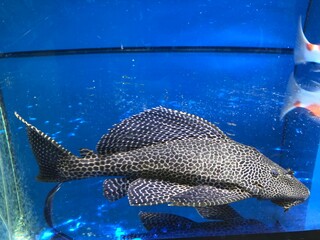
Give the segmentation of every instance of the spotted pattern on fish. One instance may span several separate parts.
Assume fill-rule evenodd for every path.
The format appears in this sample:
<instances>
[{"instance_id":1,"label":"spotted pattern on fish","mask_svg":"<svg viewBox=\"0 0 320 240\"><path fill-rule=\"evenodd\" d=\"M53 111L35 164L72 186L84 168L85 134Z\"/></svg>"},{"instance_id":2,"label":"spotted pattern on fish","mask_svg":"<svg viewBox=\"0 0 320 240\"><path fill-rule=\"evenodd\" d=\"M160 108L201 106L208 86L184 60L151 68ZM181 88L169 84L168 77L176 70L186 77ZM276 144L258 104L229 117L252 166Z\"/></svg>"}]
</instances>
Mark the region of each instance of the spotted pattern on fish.
<instances>
[{"instance_id":1,"label":"spotted pattern on fish","mask_svg":"<svg viewBox=\"0 0 320 240\"><path fill-rule=\"evenodd\" d=\"M165 201L174 205L204 207L225 204L251 197L270 200L286 209L304 201L309 195L309 190L293 176L292 172L284 169L269 159L254 148L234 141L228 137L216 126L196 116L174 110L158 107L133 116L123 121L112 129L109 134L103 136L97 146L98 154L86 150L81 153L82 157L78 158L65 150L53 140L25 121L19 115L15 115L27 125L29 139L40 167L39 179L45 181L65 181L97 176L119 176L144 181L148 184L142 186L129 183L128 191L133 194L128 194L129 201L135 205L150 203L155 204ZM169 183L166 188L161 189L163 196L162 200L152 202L152 199L156 199L159 192L155 186L164 182ZM178 189L186 185L189 189L181 193ZM144 197L149 192L151 197Z\"/></svg>"},{"instance_id":2,"label":"spotted pattern on fish","mask_svg":"<svg viewBox=\"0 0 320 240\"><path fill-rule=\"evenodd\" d=\"M128 191L130 205L135 206L140 206L153 205L171 202L172 197L176 195L180 194L190 189L192 187L185 185L179 185L174 183L163 181L142 179L138 179L131 184L130 185Z\"/></svg>"},{"instance_id":3,"label":"spotted pattern on fish","mask_svg":"<svg viewBox=\"0 0 320 240\"><path fill-rule=\"evenodd\" d=\"M235 220L241 220L243 219L242 216L231 207L228 205L220 205L218 206L202 207L198 207L196 208L198 212L203 218L215 220L222 220L226 221Z\"/></svg>"},{"instance_id":4,"label":"spotted pattern on fish","mask_svg":"<svg viewBox=\"0 0 320 240\"><path fill-rule=\"evenodd\" d=\"M111 179L106 179L103 183L103 191L105 198L106 198L110 201L115 201L127 195L127 190L128 192L129 185L132 181L131 179L125 178L113 178Z\"/></svg>"},{"instance_id":5,"label":"spotted pattern on fish","mask_svg":"<svg viewBox=\"0 0 320 240\"><path fill-rule=\"evenodd\" d=\"M172 196L170 200L172 206L181 206L204 207L209 207L218 205L222 205L241 200L251 197L252 195L242 189L235 186L232 188L218 188L210 186L204 185L194 187L188 190L176 195Z\"/></svg>"},{"instance_id":6,"label":"spotted pattern on fish","mask_svg":"<svg viewBox=\"0 0 320 240\"><path fill-rule=\"evenodd\" d=\"M148 110L124 120L122 122L114 126L110 131L110 133L103 135L97 145L97 150L100 155L118 152L128 151L150 145L178 139L205 137L215 138L217 141L228 140L222 131L211 123L199 117L186 113L161 107Z\"/></svg>"},{"instance_id":7,"label":"spotted pattern on fish","mask_svg":"<svg viewBox=\"0 0 320 240\"><path fill-rule=\"evenodd\" d=\"M60 175L59 170L56 166L58 162L58 159L63 159L76 158L71 152L67 150L51 138L30 124L22 118L15 112L15 116L27 126L27 133L29 140L31 144L31 147L36 158L41 172L46 173L38 175L38 180L45 181L50 181ZM58 177L57 182L62 182L64 178Z\"/></svg>"}]
</instances>

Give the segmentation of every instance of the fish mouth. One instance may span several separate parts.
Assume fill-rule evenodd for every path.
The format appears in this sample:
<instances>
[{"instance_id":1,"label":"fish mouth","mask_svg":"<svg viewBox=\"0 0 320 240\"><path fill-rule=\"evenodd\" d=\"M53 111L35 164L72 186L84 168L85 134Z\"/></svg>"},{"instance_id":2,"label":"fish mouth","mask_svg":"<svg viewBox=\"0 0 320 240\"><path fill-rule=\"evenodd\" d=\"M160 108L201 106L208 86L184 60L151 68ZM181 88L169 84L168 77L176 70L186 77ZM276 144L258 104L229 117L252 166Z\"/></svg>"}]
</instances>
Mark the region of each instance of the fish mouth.
<instances>
[{"instance_id":1,"label":"fish mouth","mask_svg":"<svg viewBox=\"0 0 320 240\"><path fill-rule=\"evenodd\" d=\"M272 202L279 206L283 207L285 212L289 210L291 207L301 204L299 203L303 203L308 197L304 198L296 199L289 200L291 199L282 199L272 200Z\"/></svg>"},{"instance_id":2,"label":"fish mouth","mask_svg":"<svg viewBox=\"0 0 320 240\"><path fill-rule=\"evenodd\" d=\"M276 199L273 199L272 202L279 206L283 207L285 211L287 211L292 207L300 204L307 200L310 195L310 190L305 186L301 184L302 185L297 193L296 193L289 197L283 197L285 198L280 197Z\"/></svg>"}]
</instances>

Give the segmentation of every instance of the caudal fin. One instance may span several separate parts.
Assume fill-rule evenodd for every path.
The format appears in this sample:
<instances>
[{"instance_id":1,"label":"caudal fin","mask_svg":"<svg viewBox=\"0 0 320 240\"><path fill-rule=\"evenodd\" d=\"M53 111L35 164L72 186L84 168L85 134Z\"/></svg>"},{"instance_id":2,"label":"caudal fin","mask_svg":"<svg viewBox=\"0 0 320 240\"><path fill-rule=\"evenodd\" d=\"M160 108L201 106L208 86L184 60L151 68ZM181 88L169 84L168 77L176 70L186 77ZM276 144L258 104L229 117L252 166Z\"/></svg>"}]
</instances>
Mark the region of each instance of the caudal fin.
<instances>
[{"instance_id":1,"label":"caudal fin","mask_svg":"<svg viewBox=\"0 0 320 240\"><path fill-rule=\"evenodd\" d=\"M38 180L46 182L63 182L69 180L60 173L59 168L59 164L63 163L61 162L72 158L74 155L44 133L29 123L25 120L15 111L15 116L22 122L25 124L30 145L37 161L40 171L37 177Z\"/></svg>"},{"instance_id":2,"label":"caudal fin","mask_svg":"<svg viewBox=\"0 0 320 240\"><path fill-rule=\"evenodd\" d=\"M281 111L280 117L281 121L285 115L292 110L297 107L299 107L300 102L301 88L296 82L295 77L294 79L294 74L292 73L289 80L283 107Z\"/></svg>"}]
</instances>

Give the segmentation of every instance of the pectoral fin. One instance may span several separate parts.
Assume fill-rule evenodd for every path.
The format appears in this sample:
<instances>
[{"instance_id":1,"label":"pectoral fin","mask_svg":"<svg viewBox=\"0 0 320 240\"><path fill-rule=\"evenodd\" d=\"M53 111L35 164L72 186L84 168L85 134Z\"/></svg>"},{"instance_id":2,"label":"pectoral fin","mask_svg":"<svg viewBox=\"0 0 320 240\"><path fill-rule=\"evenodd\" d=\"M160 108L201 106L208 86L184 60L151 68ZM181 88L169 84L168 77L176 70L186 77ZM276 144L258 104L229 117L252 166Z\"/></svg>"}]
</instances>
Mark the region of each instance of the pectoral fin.
<instances>
[{"instance_id":1,"label":"pectoral fin","mask_svg":"<svg viewBox=\"0 0 320 240\"><path fill-rule=\"evenodd\" d=\"M106 179L103 183L103 192L105 197L110 201L115 201L127 195L128 187L129 189L129 184L133 181L132 179L124 178L114 178L110 179Z\"/></svg>"},{"instance_id":2,"label":"pectoral fin","mask_svg":"<svg viewBox=\"0 0 320 240\"><path fill-rule=\"evenodd\" d=\"M243 219L240 214L231 207L232 206L226 205L217 205L219 206L203 207L198 207L196 208L199 214L200 215L204 218L214 220L225 220L223 221L238 220Z\"/></svg>"},{"instance_id":3,"label":"pectoral fin","mask_svg":"<svg viewBox=\"0 0 320 240\"><path fill-rule=\"evenodd\" d=\"M214 206L226 204L237 201L245 199L251 197L251 194L242 190L242 189L235 187L233 189L221 188L217 188L213 186L196 186L187 191L181 193L176 195L171 198L172 206L182 206L203 207Z\"/></svg>"},{"instance_id":4,"label":"pectoral fin","mask_svg":"<svg viewBox=\"0 0 320 240\"><path fill-rule=\"evenodd\" d=\"M192 188L192 187L185 185L181 185L165 181L149 179L144 179L140 178L130 183L128 190L128 196L130 205L134 206L153 205L159 204L166 203L170 202L172 196L177 195Z\"/></svg>"},{"instance_id":5,"label":"pectoral fin","mask_svg":"<svg viewBox=\"0 0 320 240\"><path fill-rule=\"evenodd\" d=\"M128 195L130 205L134 206L153 205L165 203L171 203L170 206L181 206L204 207L222 205L241 200L251 197L251 194L235 186L227 188L219 188L212 186L195 186L183 185L166 181L151 179L145 179L139 178L129 184Z\"/></svg>"}]
</instances>

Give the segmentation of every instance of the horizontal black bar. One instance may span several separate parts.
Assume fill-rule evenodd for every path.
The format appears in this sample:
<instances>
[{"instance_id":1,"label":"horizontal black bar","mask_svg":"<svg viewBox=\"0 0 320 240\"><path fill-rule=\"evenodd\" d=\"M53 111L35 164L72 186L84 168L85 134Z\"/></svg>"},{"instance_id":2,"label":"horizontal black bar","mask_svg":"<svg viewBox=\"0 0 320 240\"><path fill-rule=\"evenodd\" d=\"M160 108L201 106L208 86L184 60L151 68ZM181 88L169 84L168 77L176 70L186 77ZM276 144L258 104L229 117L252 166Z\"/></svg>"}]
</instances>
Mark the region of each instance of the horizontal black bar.
<instances>
[{"instance_id":1,"label":"horizontal black bar","mask_svg":"<svg viewBox=\"0 0 320 240\"><path fill-rule=\"evenodd\" d=\"M179 46L173 47L161 46L159 47L124 47L102 48L89 48L69 49L47 50L23 51L12 52L0 53L0 58L11 58L34 57L53 56L64 55L87 54L98 54L131 53L171 53L169 52L178 53L201 53L203 52L208 53L212 52L225 53L251 53L278 54L293 54L293 48L270 48L248 47L226 47L204 46Z\"/></svg>"},{"instance_id":2,"label":"horizontal black bar","mask_svg":"<svg viewBox=\"0 0 320 240\"><path fill-rule=\"evenodd\" d=\"M232 236L210 237L205 237L193 238L195 239L204 240L208 239L209 240L311 240L320 239L320 231L318 230L312 230L310 231L290 232L264 233L266 234L248 234Z\"/></svg>"}]
</instances>

